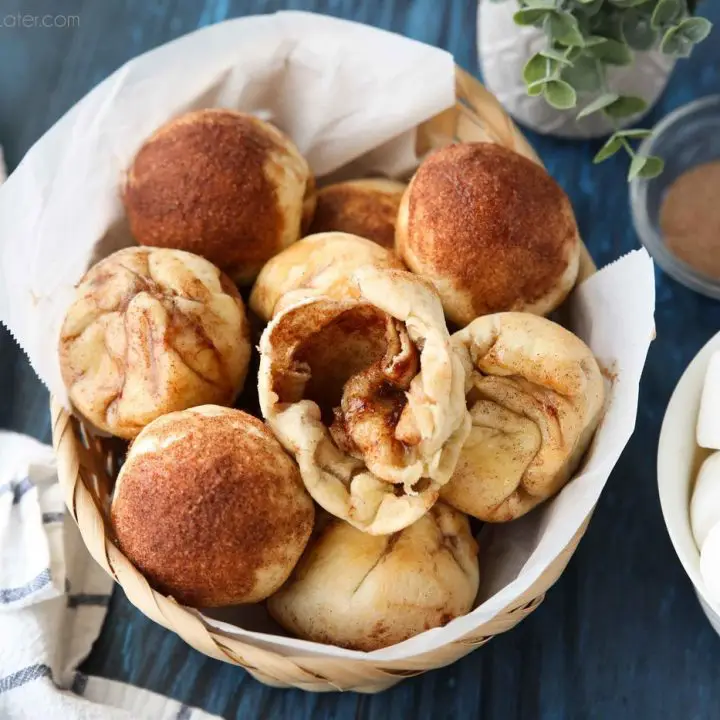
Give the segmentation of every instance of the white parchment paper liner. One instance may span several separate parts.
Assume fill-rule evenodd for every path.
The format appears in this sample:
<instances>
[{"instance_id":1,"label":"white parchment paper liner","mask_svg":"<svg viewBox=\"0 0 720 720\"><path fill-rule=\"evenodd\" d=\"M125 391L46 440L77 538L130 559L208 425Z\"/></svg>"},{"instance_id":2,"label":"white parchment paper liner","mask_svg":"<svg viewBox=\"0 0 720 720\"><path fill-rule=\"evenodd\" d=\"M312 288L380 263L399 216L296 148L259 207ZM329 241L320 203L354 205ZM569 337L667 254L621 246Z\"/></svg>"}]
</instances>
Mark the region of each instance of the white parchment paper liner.
<instances>
[{"instance_id":1,"label":"white parchment paper liner","mask_svg":"<svg viewBox=\"0 0 720 720\"><path fill-rule=\"evenodd\" d=\"M354 23L307 13L287 12L234 20L200 30L132 60L91 91L36 143L0 191L0 316L28 355L36 373L58 399L67 402L56 354L59 329L75 285L91 262L133 242L124 227L118 183L143 140L165 121L187 110L205 107L229 107L255 113L272 121L291 136L318 176L326 175L363 156L361 170L400 175L414 166L414 127L454 104L453 58L448 53L396 35Z\"/></svg>"},{"instance_id":2,"label":"white parchment paper liner","mask_svg":"<svg viewBox=\"0 0 720 720\"><path fill-rule=\"evenodd\" d=\"M22 346L41 379L59 399L66 400L56 352L59 329L76 283L92 261L132 242L125 228L118 190L121 177L144 138L166 120L186 110L203 107L230 107L254 112L276 123L294 139L317 175L347 176L372 172L403 176L416 164L413 128L454 103L454 63L447 53L385 32L346 21L295 12L233 20L194 33L132 60L81 100L36 144L0 190L0 317ZM329 656L395 660L428 651L459 638L483 624L527 590L569 542L596 503L612 469L634 429L641 371L654 330L654 280L652 262L644 251L636 251L596 274L575 291L570 301L570 328L586 341L613 378L608 384L608 408L581 473L551 502L511 525L487 526L481 535L481 586L478 609L442 628L431 630L393 647L366 654L261 632L272 627L260 605L232 615L245 629L208 617L208 622L227 633L280 652L317 653Z\"/></svg>"}]
</instances>

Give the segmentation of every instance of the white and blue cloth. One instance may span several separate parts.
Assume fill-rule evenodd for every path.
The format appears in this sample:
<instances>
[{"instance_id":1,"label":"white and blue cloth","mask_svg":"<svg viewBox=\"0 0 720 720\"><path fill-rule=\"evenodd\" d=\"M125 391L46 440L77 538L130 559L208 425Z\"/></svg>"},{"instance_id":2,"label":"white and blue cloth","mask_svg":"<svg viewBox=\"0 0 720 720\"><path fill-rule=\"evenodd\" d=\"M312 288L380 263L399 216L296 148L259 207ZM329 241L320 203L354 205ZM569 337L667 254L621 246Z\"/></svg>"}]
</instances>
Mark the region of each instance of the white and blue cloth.
<instances>
[{"instance_id":1,"label":"white and blue cloth","mask_svg":"<svg viewBox=\"0 0 720 720\"><path fill-rule=\"evenodd\" d=\"M74 521L66 512L56 474L53 450L30 437L0 431L0 719L5 720L45 720L77 718L83 720L176 720L205 720L215 717L157 694L118 682L84 675L76 669L90 651L105 619L113 582L89 555Z\"/></svg>"}]
</instances>

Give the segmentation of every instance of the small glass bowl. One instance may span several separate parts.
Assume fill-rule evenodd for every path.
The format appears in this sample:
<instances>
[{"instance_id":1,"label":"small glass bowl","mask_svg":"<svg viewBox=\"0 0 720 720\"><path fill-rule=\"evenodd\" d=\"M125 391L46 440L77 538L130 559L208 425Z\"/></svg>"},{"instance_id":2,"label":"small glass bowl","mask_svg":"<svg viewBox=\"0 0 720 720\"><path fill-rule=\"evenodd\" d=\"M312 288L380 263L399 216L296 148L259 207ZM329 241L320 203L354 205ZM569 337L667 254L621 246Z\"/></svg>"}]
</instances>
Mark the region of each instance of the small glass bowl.
<instances>
[{"instance_id":1,"label":"small glass bowl","mask_svg":"<svg viewBox=\"0 0 720 720\"><path fill-rule=\"evenodd\" d=\"M659 266L674 279L693 290L716 299L720 299L720 280L704 275L675 256L665 244L660 227L660 210L666 192L676 179L686 171L696 166L720 159L720 95L714 95L697 100L672 112L655 127L653 136L644 140L639 149L640 154L661 156L665 161L665 171L656 178L649 180L637 178L630 182L630 199L634 225L642 243Z\"/></svg>"}]
</instances>

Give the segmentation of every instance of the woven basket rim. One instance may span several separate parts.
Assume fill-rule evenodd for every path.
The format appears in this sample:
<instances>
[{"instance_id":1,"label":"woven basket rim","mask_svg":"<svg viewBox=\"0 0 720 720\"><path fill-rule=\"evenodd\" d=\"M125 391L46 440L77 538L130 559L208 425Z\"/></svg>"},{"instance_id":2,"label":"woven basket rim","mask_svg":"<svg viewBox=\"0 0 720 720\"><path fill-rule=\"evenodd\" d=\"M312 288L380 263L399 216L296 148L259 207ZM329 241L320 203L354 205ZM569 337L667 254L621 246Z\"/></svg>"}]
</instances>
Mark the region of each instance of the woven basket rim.
<instances>
[{"instance_id":1,"label":"woven basket rim","mask_svg":"<svg viewBox=\"0 0 720 720\"><path fill-rule=\"evenodd\" d=\"M110 455L103 440L89 435L80 422L67 411L56 398L51 397L52 435L58 466L58 475L68 509L77 523L86 546L94 558L123 589L131 603L151 619L177 634L193 647L208 656L243 667L261 682L278 687L295 687L311 691L350 690L361 692L378 692L406 678L453 662L521 621L541 603L546 592L560 576L586 529L592 512L585 520L571 541L528 591L500 611L489 621L475 631L433 650L399 660L376 660L371 653L352 651L352 657L322 656L322 644L308 642L308 653L277 652L242 641L207 625L196 610L181 606L172 599L153 590L142 575L112 542L98 487L108 490L111 482L107 466ZM418 127L418 150L457 140L485 140L505 145L538 162L539 158L491 93L468 73L456 67L457 102L454 106ZM580 281L593 274L596 269L586 249L582 244ZM268 642L279 636L267 634Z\"/></svg>"}]
</instances>

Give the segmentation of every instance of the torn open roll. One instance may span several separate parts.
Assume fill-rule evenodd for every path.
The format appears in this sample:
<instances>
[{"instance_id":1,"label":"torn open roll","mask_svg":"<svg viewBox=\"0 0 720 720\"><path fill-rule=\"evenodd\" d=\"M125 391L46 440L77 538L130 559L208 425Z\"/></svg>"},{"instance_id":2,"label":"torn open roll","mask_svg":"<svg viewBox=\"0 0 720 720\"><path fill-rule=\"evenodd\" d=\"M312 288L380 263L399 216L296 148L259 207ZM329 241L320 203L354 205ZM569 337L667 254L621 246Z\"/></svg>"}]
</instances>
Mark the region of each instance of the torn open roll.
<instances>
[{"instance_id":1,"label":"torn open roll","mask_svg":"<svg viewBox=\"0 0 720 720\"><path fill-rule=\"evenodd\" d=\"M451 345L439 298L429 283L407 272L365 266L352 273L357 293L343 300L313 295L281 310L266 329L260 343L259 395L262 413L277 436L297 460L304 483L315 500L330 513L371 534L387 534L402 529L421 517L436 501L441 487L450 479L470 426L464 395L465 372L459 355Z\"/></svg>"},{"instance_id":2,"label":"torn open roll","mask_svg":"<svg viewBox=\"0 0 720 720\"><path fill-rule=\"evenodd\" d=\"M585 343L565 328L544 318L527 313L508 312L478 318L453 336L453 343L466 365L467 402L472 422L472 428L452 479L442 490L442 500L483 521L504 522L519 517L558 492L572 476L589 444L600 418L604 400L604 384L598 363Z\"/></svg>"}]
</instances>

